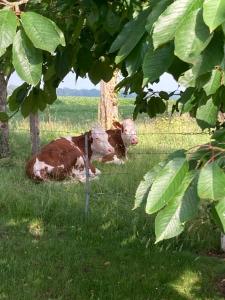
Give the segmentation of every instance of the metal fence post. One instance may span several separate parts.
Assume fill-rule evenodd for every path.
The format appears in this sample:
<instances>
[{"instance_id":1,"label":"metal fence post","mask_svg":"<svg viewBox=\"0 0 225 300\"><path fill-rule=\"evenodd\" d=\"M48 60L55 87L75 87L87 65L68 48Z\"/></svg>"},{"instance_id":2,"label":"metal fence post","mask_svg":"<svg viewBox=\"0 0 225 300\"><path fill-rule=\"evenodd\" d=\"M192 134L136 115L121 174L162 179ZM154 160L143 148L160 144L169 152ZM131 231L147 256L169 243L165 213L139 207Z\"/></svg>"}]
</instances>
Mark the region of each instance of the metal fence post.
<instances>
[{"instance_id":1,"label":"metal fence post","mask_svg":"<svg viewBox=\"0 0 225 300\"><path fill-rule=\"evenodd\" d=\"M90 178L89 170L89 166L88 149L88 136L89 135L85 134L85 155L84 153L85 169L86 178L85 185L85 215L87 218L89 210L90 196L90 183L89 176Z\"/></svg>"}]
</instances>

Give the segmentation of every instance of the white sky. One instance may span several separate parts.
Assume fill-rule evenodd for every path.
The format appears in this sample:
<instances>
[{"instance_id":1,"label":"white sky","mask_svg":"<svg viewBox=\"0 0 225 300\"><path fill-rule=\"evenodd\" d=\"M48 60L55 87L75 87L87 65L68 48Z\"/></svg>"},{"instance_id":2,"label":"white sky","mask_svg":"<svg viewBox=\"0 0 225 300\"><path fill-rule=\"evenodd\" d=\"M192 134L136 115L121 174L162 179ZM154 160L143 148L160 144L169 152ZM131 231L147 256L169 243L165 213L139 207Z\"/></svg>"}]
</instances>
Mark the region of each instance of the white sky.
<instances>
[{"instance_id":1,"label":"white sky","mask_svg":"<svg viewBox=\"0 0 225 300\"><path fill-rule=\"evenodd\" d=\"M73 89L92 89L94 88L99 89L99 84L95 86L88 78L85 79L79 78L77 82L75 82L75 74L71 72L64 79L61 83L59 87L61 87L61 88L65 87ZM153 89L157 91L160 90L169 91L173 91L177 89L178 85L171 75L170 75L166 73L160 77L160 82L157 84L153 84ZM11 77L9 83L10 84L18 86L22 83L22 81L15 72Z\"/></svg>"}]
</instances>

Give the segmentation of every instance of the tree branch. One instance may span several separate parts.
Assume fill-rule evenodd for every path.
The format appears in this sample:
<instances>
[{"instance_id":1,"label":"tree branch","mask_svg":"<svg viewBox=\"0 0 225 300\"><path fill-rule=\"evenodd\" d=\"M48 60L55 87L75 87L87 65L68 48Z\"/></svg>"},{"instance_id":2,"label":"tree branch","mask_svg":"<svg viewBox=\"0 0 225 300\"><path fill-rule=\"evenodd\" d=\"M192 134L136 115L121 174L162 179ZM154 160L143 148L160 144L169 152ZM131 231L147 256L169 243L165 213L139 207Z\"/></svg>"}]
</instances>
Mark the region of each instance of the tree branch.
<instances>
[{"instance_id":1,"label":"tree branch","mask_svg":"<svg viewBox=\"0 0 225 300\"><path fill-rule=\"evenodd\" d=\"M29 0L22 0L11 2L10 2L6 0L0 0L0 5L2 5L7 6L11 8L15 11L16 15L20 15L21 13L20 9L20 5L22 5L28 3Z\"/></svg>"},{"instance_id":2,"label":"tree branch","mask_svg":"<svg viewBox=\"0 0 225 300\"><path fill-rule=\"evenodd\" d=\"M29 0L22 0L18 1L10 2L6 0L0 0L0 4L7 6L13 7L22 5L28 3Z\"/></svg>"}]
</instances>

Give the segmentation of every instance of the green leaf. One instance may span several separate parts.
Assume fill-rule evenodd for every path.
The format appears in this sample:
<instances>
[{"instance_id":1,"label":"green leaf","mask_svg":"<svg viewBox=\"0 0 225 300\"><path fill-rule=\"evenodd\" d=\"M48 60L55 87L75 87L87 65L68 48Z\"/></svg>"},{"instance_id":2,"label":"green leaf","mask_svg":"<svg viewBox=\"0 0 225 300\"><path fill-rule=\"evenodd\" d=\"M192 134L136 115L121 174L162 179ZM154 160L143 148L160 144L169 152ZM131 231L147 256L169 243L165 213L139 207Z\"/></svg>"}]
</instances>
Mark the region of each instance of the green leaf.
<instances>
[{"instance_id":1,"label":"green leaf","mask_svg":"<svg viewBox=\"0 0 225 300\"><path fill-rule=\"evenodd\" d=\"M24 29L27 35L35 47L40 49L45 50L51 53L53 53L58 45L66 46L65 45L65 41L64 36L62 32L53 21L39 14L32 12L26 12L21 14L21 21Z\"/></svg>"},{"instance_id":2,"label":"green leaf","mask_svg":"<svg viewBox=\"0 0 225 300\"><path fill-rule=\"evenodd\" d=\"M15 13L10 9L4 9L0 10L0 58L5 52L7 47L13 43L13 40L16 34L17 23L17 19Z\"/></svg>"},{"instance_id":3,"label":"green leaf","mask_svg":"<svg viewBox=\"0 0 225 300\"><path fill-rule=\"evenodd\" d=\"M28 93L30 88L30 85L26 84L28 83L23 83L22 85L16 88L8 99L8 102L10 111L16 111L20 106L24 100Z\"/></svg>"},{"instance_id":4,"label":"green leaf","mask_svg":"<svg viewBox=\"0 0 225 300\"><path fill-rule=\"evenodd\" d=\"M221 128L218 130L214 131L214 132L211 138L219 142L224 142L225 140L225 128Z\"/></svg>"},{"instance_id":5,"label":"green leaf","mask_svg":"<svg viewBox=\"0 0 225 300\"><path fill-rule=\"evenodd\" d=\"M206 48L210 41L212 37L210 34L208 27L204 23L201 8L190 13L185 19L176 32L175 37L175 54L181 59L189 63L195 63L199 57L200 53Z\"/></svg>"},{"instance_id":6,"label":"green leaf","mask_svg":"<svg viewBox=\"0 0 225 300\"><path fill-rule=\"evenodd\" d=\"M37 85L41 78L42 70L42 52L34 47L27 37L26 36L20 29L17 33L13 43L13 65L17 73L20 77L21 79L34 86Z\"/></svg>"},{"instance_id":7,"label":"green leaf","mask_svg":"<svg viewBox=\"0 0 225 300\"><path fill-rule=\"evenodd\" d=\"M36 113L38 110L38 102L35 96L34 95L34 91L33 89L27 97L26 97L21 106L21 112L24 118L26 118L31 113Z\"/></svg>"},{"instance_id":8,"label":"green leaf","mask_svg":"<svg viewBox=\"0 0 225 300\"><path fill-rule=\"evenodd\" d=\"M156 165L154 168L145 174L144 178L140 183L136 191L135 197L135 201L133 210L141 206L142 202L146 200L148 193L155 178L157 174L162 167L161 165Z\"/></svg>"},{"instance_id":9,"label":"green leaf","mask_svg":"<svg viewBox=\"0 0 225 300\"><path fill-rule=\"evenodd\" d=\"M212 215L215 222L219 227L224 234L225 232L225 199L221 199L213 208L212 211Z\"/></svg>"},{"instance_id":10,"label":"green leaf","mask_svg":"<svg viewBox=\"0 0 225 300\"><path fill-rule=\"evenodd\" d=\"M198 194L201 199L205 199L217 201L218 200L224 199L225 193L225 175L223 171L217 164L218 163L210 163L203 167L200 172L198 182Z\"/></svg>"},{"instance_id":11,"label":"green leaf","mask_svg":"<svg viewBox=\"0 0 225 300\"><path fill-rule=\"evenodd\" d=\"M115 59L116 64L118 64L124 60L131 52L136 46L146 31L145 29L146 21L149 11L147 8L146 10L137 15L139 16L135 19L126 24L126 25L115 41L112 45L109 51L110 53L114 52L119 49L120 49Z\"/></svg>"},{"instance_id":12,"label":"green leaf","mask_svg":"<svg viewBox=\"0 0 225 300\"><path fill-rule=\"evenodd\" d=\"M155 213L167 204L173 198L176 193L178 188L182 182L188 171L188 163L186 159L181 157L177 157L167 163L166 165L158 175L154 182L148 195L146 208L146 212L149 214Z\"/></svg>"},{"instance_id":13,"label":"green leaf","mask_svg":"<svg viewBox=\"0 0 225 300\"><path fill-rule=\"evenodd\" d=\"M115 40L111 46L108 53L112 53L120 49L120 56L121 54L125 55L126 52L129 52L126 56L133 50L142 37L145 32L145 26L147 17L149 13L148 9L142 12L134 19L127 23L126 24Z\"/></svg>"},{"instance_id":14,"label":"green leaf","mask_svg":"<svg viewBox=\"0 0 225 300\"><path fill-rule=\"evenodd\" d=\"M150 33L151 33L153 25L162 13L172 2L172 0L165 0L163 1L159 1L156 5L152 10L147 19L146 26L146 30Z\"/></svg>"},{"instance_id":15,"label":"green leaf","mask_svg":"<svg viewBox=\"0 0 225 300\"><path fill-rule=\"evenodd\" d=\"M159 94L159 96L162 98L160 99L169 100L169 94L168 93L164 91L160 91Z\"/></svg>"},{"instance_id":16,"label":"green leaf","mask_svg":"<svg viewBox=\"0 0 225 300\"><path fill-rule=\"evenodd\" d=\"M108 58L103 59L105 60L96 60L93 64L88 74L91 81L95 84L99 83L101 79L102 81L103 79L106 83L107 82L112 78L113 74L113 69Z\"/></svg>"},{"instance_id":17,"label":"green leaf","mask_svg":"<svg viewBox=\"0 0 225 300\"><path fill-rule=\"evenodd\" d=\"M156 22L154 26L153 34L153 38L154 48L158 48L161 45L166 43L174 38L176 32L183 20L186 20L186 15L191 11L201 6L202 1L196 0L198 1L188 0L176 0L162 13Z\"/></svg>"},{"instance_id":18,"label":"green leaf","mask_svg":"<svg viewBox=\"0 0 225 300\"><path fill-rule=\"evenodd\" d=\"M4 112L0 112L0 122L6 122L10 119L9 118L8 114Z\"/></svg>"},{"instance_id":19,"label":"green leaf","mask_svg":"<svg viewBox=\"0 0 225 300\"><path fill-rule=\"evenodd\" d=\"M207 47L200 55L198 60L194 66L193 67L193 72L196 78L205 73L210 72L217 66L221 66L224 55L224 51L223 46L224 48L223 34L220 32L214 32L213 38L212 39Z\"/></svg>"},{"instance_id":20,"label":"green leaf","mask_svg":"<svg viewBox=\"0 0 225 300\"><path fill-rule=\"evenodd\" d=\"M211 128L215 127L217 121L219 108L217 104L215 102L212 97L208 99L203 96L200 100L196 115L197 122L199 126L203 129L207 128Z\"/></svg>"},{"instance_id":21,"label":"green leaf","mask_svg":"<svg viewBox=\"0 0 225 300\"><path fill-rule=\"evenodd\" d=\"M109 10L108 8L107 13L104 23L104 29L112 35L113 35L120 29L121 23L121 18L110 9Z\"/></svg>"},{"instance_id":22,"label":"green leaf","mask_svg":"<svg viewBox=\"0 0 225 300\"><path fill-rule=\"evenodd\" d=\"M182 107L181 112L184 113L189 112L193 107L193 105L195 101L194 88L190 87L188 88L187 88L181 96L179 100L179 104L180 102L182 105Z\"/></svg>"},{"instance_id":23,"label":"green leaf","mask_svg":"<svg viewBox=\"0 0 225 300\"><path fill-rule=\"evenodd\" d=\"M125 64L126 64L126 68L129 76L134 74L141 66L144 58L144 56L148 47L146 42L143 38L138 44L132 51L127 58Z\"/></svg>"},{"instance_id":24,"label":"green leaf","mask_svg":"<svg viewBox=\"0 0 225 300\"><path fill-rule=\"evenodd\" d=\"M143 63L143 71L144 75L143 86L147 84L149 82L153 82L157 79L168 69L171 64L173 60L173 44L169 44L165 46L160 48L153 51L153 47L150 47L145 56Z\"/></svg>"},{"instance_id":25,"label":"green leaf","mask_svg":"<svg viewBox=\"0 0 225 300\"><path fill-rule=\"evenodd\" d=\"M225 22L225 1L223 0L205 0L203 6L203 17L205 22L209 27L211 32L217 28L220 25Z\"/></svg>"},{"instance_id":26,"label":"green leaf","mask_svg":"<svg viewBox=\"0 0 225 300\"><path fill-rule=\"evenodd\" d=\"M193 73L193 68L192 68L188 70L181 75L178 80L178 83L183 86L187 88L190 87L195 87L195 77Z\"/></svg>"},{"instance_id":27,"label":"green leaf","mask_svg":"<svg viewBox=\"0 0 225 300\"><path fill-rule=\"evenodd\" d=\"M50 81L46 81L44 85L44 92L46 103L50 105L54 103L54 102L57 98L56 90L57 86L54 85L51 79Z\"/></svg>"},{"instance_id":28,"label":"green leaf","mask_svg":"<svg viewBox=\"0 0 225 300\"><path fill-rule=\"evenodd\" d=\"M214 94L218 90L221 85L222 76L222 72L220 70L216 69L212 71L211 77L209 81L206 85L203 86L203 88L205 91L207 96Z\"/></svg>"},{"instance_id":29,"label":"green leaf","mask_svg":"<svg viewBox=\"0 0 225 300\"><path fill-rule=\"evenodd\" d=\"M184 229L185 222L196 216L199 203L199 199L197 193L196 186L193 182L194 177L196 173L187 173L186 177L183 180L181 184L177 189L177 193L170 202L168 202L167 206L158 213L155 220L155 224L156 244L160 241L174 237L180 234Z\"/></svg>"},{"instance_id":30,"label":"green leaf","mask_svg":"<svg viewBox=\"0 0 225 300\"><path fill-rule=\"evenodd\" d=\"M166 110L166 105L164 101L159 97L156 97L152 96L149 100L147 106L147 112L149 116L149 117L153 118L154 117L158 114L163 114Z\"/></svg>"}]
</instances>

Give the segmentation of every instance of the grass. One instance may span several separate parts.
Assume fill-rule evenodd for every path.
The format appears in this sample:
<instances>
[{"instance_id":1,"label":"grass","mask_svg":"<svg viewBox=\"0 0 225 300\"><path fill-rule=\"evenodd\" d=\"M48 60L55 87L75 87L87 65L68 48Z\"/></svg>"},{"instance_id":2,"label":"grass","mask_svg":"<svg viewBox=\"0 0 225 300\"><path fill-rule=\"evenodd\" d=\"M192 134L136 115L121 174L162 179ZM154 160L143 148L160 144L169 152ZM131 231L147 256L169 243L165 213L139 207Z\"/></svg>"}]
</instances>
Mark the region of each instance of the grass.
<instances>
[{"instance_id":1,"label":"grass","mask_svg":"<svg viewBox=\"0 0 225 300\"><path fill-rule=\"evenodd\" d=\"M45 184L33 184L24 174L25 161L30 155L28 124L17 116L11 123L12 158L0 160L0 299L33 299L120 300L191 300L195 299L214 300L224 299L217 290L216 282L225 272L225 262L205 255L208 250L219 248L219 232L211 226L208 219L199 214L199 218L188 225L185 233L175 239L154 245L154 217L146 215L143 209L132 211L135 190L140 180L147 170L166 156L164 154L180 148L188 148L207 141L209 135L183 135L179 133L199 131L194 121L185 116L181 118L162 118L151 120L141 115L137 121L140 142L138 146L131 149L128 162L123 166L97 165L103 172L100 180L91 183L91 200L89 217L85 221L84 212L85 198L83 185L70 182L53 182ZM83 132L96 122L97 108L96 99L72 98L60 98L50 109L51 121L46 123L46 113L41 116L41 138L43 144L58 136ZM133 105L132 100L120 100L121 118L131 116Z\"/></svg>"}]
</instances>

